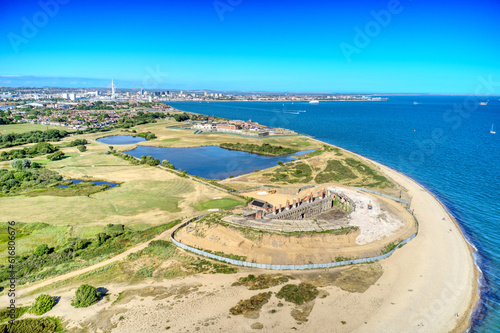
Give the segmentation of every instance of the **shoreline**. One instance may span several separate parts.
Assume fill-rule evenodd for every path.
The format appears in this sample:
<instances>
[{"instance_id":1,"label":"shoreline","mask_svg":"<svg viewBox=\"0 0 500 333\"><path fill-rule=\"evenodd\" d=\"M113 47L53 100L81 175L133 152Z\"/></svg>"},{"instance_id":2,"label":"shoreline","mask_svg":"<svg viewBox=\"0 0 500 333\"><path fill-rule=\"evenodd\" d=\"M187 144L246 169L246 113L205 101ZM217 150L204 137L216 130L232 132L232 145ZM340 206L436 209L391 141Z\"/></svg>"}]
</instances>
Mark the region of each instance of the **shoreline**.
<instances>
[{"instance_id":1,"label":"shoreline","mask_svg":"<svg viewBox=\"0 0 500 333\"><path fill-rule=\"evenodd\" d=\"M293 103L297 102L298 103L305 102L310 105L309 100L300 100L296 101L286 100L268 100L270 101L262 100L211 100L207 101L203 100L171 100L167 101L160 101L166 104L169 104L166 102L207 102L205 103L214 102L266 102ZM317 101L322 102L384 102L386 101L380 100L332 100L316 99ZM184 111L187 112L189 111ZM193 113L195 112L190 112Z\"/></svg>"},{"instance_id":2,"label":"shoreline","mask_svg":"<svg viewBox=\"0 0 500 333\"><path fill-rule=\"evenodd\" d=\"M429 190L412 178L381 163L366 157L362 155L320 140L315 138L311 138L320 143L341 149L355 155L364 160L372 163L379 168L380 168L383 173L389 176L398 184L404 187L411 193L404 181L402 182L394 180L393 174L397 176L396 178L401 177L409 183L413 183L420 189L424 191L436 202L446 214L451 223L459 232L461 239L465 242L473 268L473 277L472 282L469 286L469 289L472 289L472 296L469 292L466 310L461 312L468 314L465 316L461 316L455 326L447 330L450 332L467 332L471 327L474 314L480 304L480 294L479 290L482 273L474 258L474 254L477 250L473 243L466 238L460 226L453 215L441 201ZM420 228L427 223L419 219ZM390 260L390 257L386 259L386 261ZM419 235L414 239L418 239ZM459 314L460 312L455 312Z\"/></svg>"},{"instance_id":3,"label":"shoreline","mask_svg":"<svg viewBox=\"0 0 500 333\"><path fill-rule=\"evenodd\" d=\"M431 250L424 248L429 254L419 262L415 262L415 265L429 263L426 259L437 260L438 254L433 252L432 247L440 242L441 238L436 235L436 226L430 223L436 218L428 212L429 207L437 204L440 208L434 209L433 213L442 213L448 218L442 218L448 223L444 235L453 231L458 231L459 238L452 240L458 251L463 252L461 259L467 256L466 264L461 260L455 260L452 266L449 258L441 258L441 262L435 262L434 268L442 271L448 262L449 273L458 267L459 272L468 276L465 287L459 283L452 284L455 288L450 290L450 282L453 278L448 275L446 283L436 290L436 297L446 291L453 291L455 298L460 298L460 302L453 302L447 305L448 317L438 318L433 318L433 321L425 320L432 323L447 323L454 322L453 326L442 327L431 329L430 331L436 331L461 332L468 331L472 324L472 316L480 304L480 285L481 271L474 259L474 254L477 250L473 244L466 238L462 230L452 214L440 200L431 192L412 178L381 163L359 154L312 137L309 137L321 145L325 144L348 152L364 160L372 163L396 183L407 189L413 199L417 198L424 201L424 205L415 211L415 216L423 215L424 217L419 217L419 235L404 247L414 247L422 241L427 242ZM394 271L397 267L401 268L412 259L407 257L407 262L399 262L384 266L384 270L388 269ZM395 257L400 257L402 251L384 260L385 264L396 261ZM431 296L427 305L427 309L440 300ZM422 234L421 230L434 227L434 232L428 233L432 236L427 237L427 231ZM440 254L449 253L449 248L440 244L443 250ZM436 280L432 279L427 283L435 288ZM430 198L421 197L421 190ZM400 331L405 331L408 326L402 326ZM410 314L405 313L402 317L407 319ZM410 266L407 271L413 271L414 267ZM465 270L460 270L461 266L467 266ZM458 296L457 289L463 292ZM425 331L429 331L429 326L425 327ZM407 308L411 306L409 300ZM410 207L415 206L413 201ZM422 250L422 245L417 250ZM172 106L173 110L179 110ZM388 327L389 331L394 327Z\"/></svg>"},{"instance_id":4,"label":"shoreline","mask_svg":"<svg viewBox=\"0 0 500 333\"><path fill-rule=\"evenodd\" d=\"M365 161L370 162L396 183L407 189L412 198L411 205L419 222L418 236L387 258L379 262L384 272L377 282L362 294L335 292L335 296L329 299L330 306L338 306L339 300L345 300L347 305L351 307L348 312L352 317L341 318L356 326L354 332L404 332L408 331L437 332L462 332L470 328L472 316L480 301L479 286L480 270L474 259L474 245L468 241L454 217L442 202L431 192L412 178L381 163L346 149L312 138L320 144L335 147L354 155ZM312 314L310 322L303 324L302 329L309 331L325 332L326 327L332 328L333 322L325 307ZM165 281L160 284L172 284L180 281ZM235 289L234 293L239 297L239 291ZM361 310L355 309L362 303ZM371 325L366 325L365 319Z\"/></svg>"}]
</instances>

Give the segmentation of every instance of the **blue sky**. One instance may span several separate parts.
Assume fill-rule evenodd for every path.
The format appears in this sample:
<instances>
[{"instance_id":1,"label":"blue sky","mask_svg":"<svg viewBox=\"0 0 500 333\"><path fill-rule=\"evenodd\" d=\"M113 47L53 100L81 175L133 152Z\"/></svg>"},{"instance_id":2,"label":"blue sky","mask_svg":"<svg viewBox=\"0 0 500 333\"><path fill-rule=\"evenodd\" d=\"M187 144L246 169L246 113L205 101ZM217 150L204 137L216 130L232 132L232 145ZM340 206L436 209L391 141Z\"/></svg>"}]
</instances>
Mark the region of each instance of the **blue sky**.
<instances>
[{"instance_id":1,"label":"blue sky","mask_svg":"<svg viewBox=\"0 0 500 333\"><path fill-rule=\"evenodd\" d=\"M263 1L259 0L151 1L42 0L38 1L2 0L0 6L0 85L40 85L103 86L113 77L117 87L239 90L408 93L474 93L479 76L492 76L495 81L500 81L500 3L496 1L428 1L424 0L378 1ZM384 13L382 24L375 19L373 13Z\"/></svg>"}]
</instances>

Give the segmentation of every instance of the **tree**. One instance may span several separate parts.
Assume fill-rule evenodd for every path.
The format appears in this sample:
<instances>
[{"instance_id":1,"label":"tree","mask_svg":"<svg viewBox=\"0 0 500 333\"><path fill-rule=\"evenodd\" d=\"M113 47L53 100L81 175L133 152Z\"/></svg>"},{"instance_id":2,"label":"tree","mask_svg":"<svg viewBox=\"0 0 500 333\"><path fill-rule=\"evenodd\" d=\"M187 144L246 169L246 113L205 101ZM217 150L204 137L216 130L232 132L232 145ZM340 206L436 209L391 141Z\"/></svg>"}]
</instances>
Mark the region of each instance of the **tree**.
<instances>
[{"instance_id":1,"label":"tree","mask_svg":"<svg viewBox=\"0 0 500 333\"><path fill-rule=\"evenodd\" d=\"M282 161L278 161L278 165L281 166L283 166L283 162Z\"/></svg>"},{"instance_id":2,"label":"tree","mask_svg":"<svg viewBox=\"0 0 500 333\"><path fill-rule=\"evenodd\" d=\"M99 300L99 293L96 288L88 284L84 284L79 286L75 293L75 299L72 300L71 305L77 308L82 307L87 307L95 303Z\"/></svg>"},{"instance_id":3,"label":"tree","mask_svg":"<svg viewBox=\"0 0 500 333\"><path fill-rule=\"evenodd\" d=\"M85 152L86 150L86 146L84 145L81 145L77 146L77 149L81 152Z\"/></svg>"},{"instance_id":4,"label":"tree","mask_svg":"<svg viewBox=\"0 0 500 333\"><path fill-rule=\"evenodd\" d=\"M27 169L31 168L32 164L30 160L28 159L23 159L22 162L22 169Z\"/></svg>"},{"instance_id":5,"label":"tree","mask_svg":"<svg viewBox=\"0 0 500 333\"><path fill-rule=\"evenodd\" d=\"M105 233L108 235L112 237L115 237L120 235L124 233L125 232L123 224L109 224L106 226Z\"/></svg>"},{"instance_id":6,"label":"tree","mask_svg":"<svg viewBox=\"0 0 500 333\"><path fill-rule=\"evenodd\" d=\"M184 114L178 114L174 115L173 119L174 118L177 122L182 122L191 118L189 116L187 113L182 113Z\"/></svg>"},{"instance_id":7,"label":"tree","mask_svg":"<svg viewBox=\"0 0 500 333\"><path fill-rule=\"evenodd\" d=\"M22 168L22 161L23 160L15 158L17 159L12 160L10 164L12 165L10 166L16 169L21 170Z\"/></svg>"},{"instance_id":8,"label":"tree","mask_svg":"<svg viewBox=\"0 0 500 333\"><path fill-rule=\"evenodd\" d=\"M52 309L56 302L52 296L46 294L42 294L37 297L32 307L28 312L33 313L37 315L41 315L47 312Z\"/></svg>"},{"instance_id":9,"label":"tree","mask_svg":"<svg viewBox=\"0 0 500 333\"><path fill-rule=\"evenodd\" d=\"M34 255L37 257L39 257L49 253L50 249L49 249L48 245L44 244L38 245L34 252Z\"/></svg>"},{"instance_id":10,"label":"tree","mask_svg":"<svg viewBox=\"0 0 500 333\"><path fill-rule=\"evenodd\" d=\"M98 235L97 233L97 238L98 244L99 246L103 244L106 240L110 238L110 236L109 236L105 233L99 233Z\"/></svg>"},{"instance_id":11,"label":"tree","mask_svg":"<svg viewBox=\"0 0 500 333\"><path fill-rule=\"evenodd\" d=\"M55 161L63 159L65 156L65 154L61 151L56 151L56 152L47 156L47 160L48 159L52 161Z\"/></svg>"}]
</instances>

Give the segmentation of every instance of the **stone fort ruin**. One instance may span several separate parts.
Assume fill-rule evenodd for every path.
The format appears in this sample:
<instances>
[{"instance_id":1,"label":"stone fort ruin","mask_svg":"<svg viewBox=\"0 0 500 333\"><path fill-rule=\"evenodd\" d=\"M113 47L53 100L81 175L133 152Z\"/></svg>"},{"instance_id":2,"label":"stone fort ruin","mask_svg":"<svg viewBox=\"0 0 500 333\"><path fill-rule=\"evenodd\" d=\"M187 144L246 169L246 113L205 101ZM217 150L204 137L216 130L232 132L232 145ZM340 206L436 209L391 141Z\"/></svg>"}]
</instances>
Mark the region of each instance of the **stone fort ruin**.
<instances>
[{"instance_id":1,"label":"stone fort ruin","mask_svg":"<svg viewBox=\"0 0 500 333\"><path fill-rule=\"evenodd\" d=\"M349 213L355 209L355 203L348 197L342 193L334 191L330 189L324 189L313 194L313 192L301 198L298 197L291 202L288 199L284 205L280 204L278 206L274 206L267 202L259 199L255 199L248 204L248 208L252 210L244 215L246 218L258 220L266 219L283 220L297 220L308 219L323 212L330 210L335 205L339 206Z\"/></svg>"}]
</instances>

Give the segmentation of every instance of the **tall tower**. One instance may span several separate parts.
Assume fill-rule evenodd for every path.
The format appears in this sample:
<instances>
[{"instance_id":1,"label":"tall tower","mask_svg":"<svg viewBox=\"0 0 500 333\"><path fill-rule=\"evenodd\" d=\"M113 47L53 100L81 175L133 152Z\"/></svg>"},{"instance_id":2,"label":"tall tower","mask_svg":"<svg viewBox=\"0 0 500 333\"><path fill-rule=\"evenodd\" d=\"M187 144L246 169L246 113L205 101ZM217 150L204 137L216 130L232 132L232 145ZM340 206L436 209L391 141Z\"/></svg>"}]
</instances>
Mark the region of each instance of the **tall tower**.
<instances>
[{"instance_id":1,"label":"tall tower","mask_svg":"<svg viewBox=\"0 0 500 333\"><path fill-rule=\"evenodd\" d=\"M113 82L113 78L112 80L111 88L112 90L112 99L115 99L115 86Z\"/></svg>"}]
</instances>

